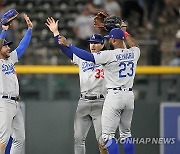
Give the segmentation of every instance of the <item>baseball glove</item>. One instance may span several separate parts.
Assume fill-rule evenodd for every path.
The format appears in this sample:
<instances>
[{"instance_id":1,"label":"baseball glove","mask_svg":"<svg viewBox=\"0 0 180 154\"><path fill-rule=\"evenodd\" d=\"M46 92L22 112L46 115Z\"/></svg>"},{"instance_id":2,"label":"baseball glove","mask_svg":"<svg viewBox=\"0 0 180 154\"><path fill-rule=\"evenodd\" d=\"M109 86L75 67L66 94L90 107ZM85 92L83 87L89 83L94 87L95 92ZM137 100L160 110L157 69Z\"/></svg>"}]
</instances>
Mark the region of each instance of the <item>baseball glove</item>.
<instances>
[{"instance_id":1,"label":"baseball glove","mask_svg":"<svg viewBox=\"0 0 180 154\"><path fill-rule=\"evenodd\" d=\"M104 19L104 26L106 27L107 31L111 31L111 29L116 28L121 28L122 22L121 18L116 16L110 16L112 17L108 17Z\"/></svg>"},{"instance_id":2,"label":"baseball glove","mask_svg":"<svg viewBox=\"0 0 180 154\"><path fill-rule=\"evenodd\" d=\"M94 26L99 28L102 29L107 30L104 24L104 19L110 16L104 11L101 11L98 13L97 14L94 18Z\"/></svg>"},{"instance_id":3,"label":"baseball glove","mask_svg":"<svg viewBox=\"0 0 180 154\"><path fill-rule=\"evenodd\" d=\"M114 16L110 16L104 11L102 11L98 13L94 18L94 26L107 31L111 31L111 29L116 28L121 28L126 26L127 27L120 17Z\"/></svg>"},{"instance_id":4,"label":"baseball glove","mask_svg":"<svg viewBox=\"0 0 180 154\"><path fill-rule=\"evenodd\" d=\"M8 11L2 15L1 20L1 24L4 25L10 25L11 22L17 17L19 13L14 9L12 9Z\"/></svg>"}]
</instances>

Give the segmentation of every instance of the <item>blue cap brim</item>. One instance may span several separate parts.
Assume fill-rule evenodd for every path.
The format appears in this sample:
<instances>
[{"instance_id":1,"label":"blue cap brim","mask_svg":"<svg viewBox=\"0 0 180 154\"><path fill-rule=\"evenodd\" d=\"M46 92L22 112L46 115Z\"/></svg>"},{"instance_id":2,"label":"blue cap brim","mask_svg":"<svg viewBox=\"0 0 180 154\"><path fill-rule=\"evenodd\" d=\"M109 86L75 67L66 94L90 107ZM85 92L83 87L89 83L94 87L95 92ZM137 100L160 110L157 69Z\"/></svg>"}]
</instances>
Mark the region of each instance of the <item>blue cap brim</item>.
<instances>
[{"instance_id":1,"label":"blue cap brim","mask_svg":"<svg viewBox=\"0 0 180 154\"><path fill-rule=\"evenodd\" d=\"M92 43L91 42L101 43L100 44L104 43L104 42L92 40L88 40L88 42Z\"/></svg>"},{"instance_id":2,"label":"blue cap brim","mask_svg":"<svg viewBox=\"0 0 180 154\"><path fill-rule=\"evenodd\" d=\"M3 46L8 45L9 46L13 44L13 42L11 41L9 42L4 42Z\"/></svg>"},{"instance_id":3,"label":"blue cap brim","mask_svg":"<svg viewBox=\"0 0 180 154\"><path fill-rule=\"evenodd\" d=\"M105 35L104 38L109 39L111 37L109 35Z\"/></svg>"}]
</instances>

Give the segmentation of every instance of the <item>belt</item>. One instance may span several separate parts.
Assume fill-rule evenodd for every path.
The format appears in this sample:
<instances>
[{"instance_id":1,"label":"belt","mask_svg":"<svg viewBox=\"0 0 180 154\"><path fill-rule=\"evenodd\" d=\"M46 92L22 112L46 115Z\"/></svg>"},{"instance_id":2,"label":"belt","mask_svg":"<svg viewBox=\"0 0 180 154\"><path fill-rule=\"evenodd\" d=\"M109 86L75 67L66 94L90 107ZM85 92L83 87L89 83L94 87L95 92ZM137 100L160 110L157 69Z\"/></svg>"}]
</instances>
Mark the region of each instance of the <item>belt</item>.
<instances>
[{"instance_id":1,"label":"belt","mask_svg":"<svg viewBox=\"0 0 180 154\"><path fill-rule=\"evenodd\" d=\"M20 99L20 97L19 96L15 97L2 96L2 98L9 99L16 101L19 101Z\"/></svg>"},{"instance_id":2,"label":"belt","mask_svg":"<svg viewBox=\"0 0 180 154\"><path fill-rule=\"evenodd\" d=\"M101 93L98 97L98 95L93 96L85 95L81 94L80 97L85 99L94 100L101 98L105 98L104 97Z\"/></svg>"},{"instance_id":3,"label":"belt","mask_svg":"<svg viewBox=\"0 0 180 154\"><path fill-rule=\"evenodd\" d=\"M110 89L116 90L120 90L127 91L125 90L131 91L134 89L130 88L124 88L118 87L116 88L107 88Z\"/></svg>"}]
</instances>

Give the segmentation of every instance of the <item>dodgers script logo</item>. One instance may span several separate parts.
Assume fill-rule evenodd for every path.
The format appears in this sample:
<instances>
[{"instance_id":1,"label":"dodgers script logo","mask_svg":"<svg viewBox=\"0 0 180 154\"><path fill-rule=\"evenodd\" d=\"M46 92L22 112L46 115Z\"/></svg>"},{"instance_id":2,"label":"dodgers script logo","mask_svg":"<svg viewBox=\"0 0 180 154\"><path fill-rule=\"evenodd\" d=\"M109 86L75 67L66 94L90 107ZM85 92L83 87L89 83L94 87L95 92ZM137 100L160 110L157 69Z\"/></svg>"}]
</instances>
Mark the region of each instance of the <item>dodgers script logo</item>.
<instances>
[{"instance_id":1,"label":"dodgers script logo","mask_svg":"<svg viewBox=\"0 0 180 154\"><path fill-rule=\"evenodd\" d=\"M92 70L92 71L96 68L100 66L101 65L96 65L93 63L87 62L83 62L82 64L82 68L83 72L86 72L88 70Z\"/></svg>"},{"instance_id":2,"label":"dodgers script logo","mask_svg":"<svg viewBox=\"0 0 180 154\"><path fill-rule=\"evenodd\" d=\"M15 74L14 64L12 63L10 64L3 64L2 67L2 71L3 73L8 75L11 74Z\"/></svg>"}]
</instances>

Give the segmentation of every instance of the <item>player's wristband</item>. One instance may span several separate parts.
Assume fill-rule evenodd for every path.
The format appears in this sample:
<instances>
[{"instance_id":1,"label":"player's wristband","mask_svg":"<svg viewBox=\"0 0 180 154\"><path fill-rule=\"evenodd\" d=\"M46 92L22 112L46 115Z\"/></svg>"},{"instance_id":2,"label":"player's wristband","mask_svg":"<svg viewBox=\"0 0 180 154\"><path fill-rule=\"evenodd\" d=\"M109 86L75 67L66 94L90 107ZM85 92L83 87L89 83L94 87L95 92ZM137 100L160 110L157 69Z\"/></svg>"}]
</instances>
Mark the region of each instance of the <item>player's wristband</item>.
<instances>
[{"instance_id":1,"label":"player's wristband","mask_svg":"<svg viewBox=\"0 0 180 154\"><path fill-rule=\"evenodd\" d=\"M57 31L58 32L53 33L54 37L58 36L59 35L61 34Z\"/></svg>"},{"instance_id":2,"label":"player's wristband","mask_svg":"<svg viewBox=\"0 0 180 154\"><path fill-rule=\"evenodd\" d=\"M127 32L124 32L124 36L125 38L131 35Z\"/></svg>"}]
</instances>

